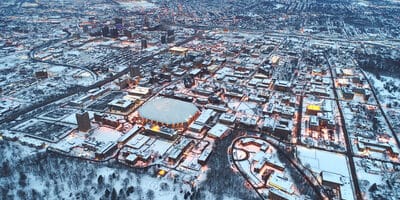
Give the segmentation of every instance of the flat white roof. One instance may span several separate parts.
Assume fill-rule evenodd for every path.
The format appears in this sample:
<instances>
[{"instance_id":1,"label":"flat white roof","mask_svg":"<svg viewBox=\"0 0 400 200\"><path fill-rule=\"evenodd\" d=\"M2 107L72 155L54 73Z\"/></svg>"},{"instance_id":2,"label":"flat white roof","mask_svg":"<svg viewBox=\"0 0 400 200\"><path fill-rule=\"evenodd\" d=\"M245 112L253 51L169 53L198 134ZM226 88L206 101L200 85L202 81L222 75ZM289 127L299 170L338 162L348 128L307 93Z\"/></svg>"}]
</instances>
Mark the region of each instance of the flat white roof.
<instances>
[{"instance_id":1,"label":"flat white roof","mask_svg":"<svg viewBox=\"0 0 400 200\"><path fill-rule=\"evenodd\" d=\"M145 95L149 94L150 90L151 90L150 88L137 86L138 87L136 87L133 89L129 89L128 92L129 93L141 95Z\"/></svg>"},{"instance_id":2,"label":"flat white roof","mask_svg":"<svg viewBox=\"0 0 400 200\"><path fill-rule=\"evenodd\" d=\"M293 184L291 181L280 178L276 173L273 173L269 179L268 182L268 184L276 188L277 189L284 191L290 194L294 193L292 188Z\"/></svg>"},{"instance_id":3,"label":"flat white roof","mask_svg":"<svg viewBox=\"0 0 400 200\"><path fill-rule=\"evenodd\" d=\"M269 191L270 195L272 193L285 199L292 200L294 200L299 199L294 196L289 194L288 194L276 189L272 188Z\"/></svg>"},{"instance_id":4,"label":"flat white roof","mask_svg":"<svg viewBox=\"0 0 400 200\"><path fill-rule=\"evenodd\" d=\"M343 183L341 179L342 175L336 173L325 171L322 172L322 177L323 181L327 181L333 183L335 183L339 185L343 185Z\"/></svg>"},{"instance_id":5,"label":"flat white roof","mask_svg":"<svg viewBox=\"0 0 400 200\"><path fill-rule=\"evenodd\" d=\"M234 122L236 120L236 116L234 114L224 113L220 116L220 120L222 120L230 122Z\"/></svg>"},{"instance_id":6,"label":"flat white roof","mask_svg":"<svg viewBox=\"0 0 400 200\"><path fill-rule=\"evenodd\" d=\"M132 162L136 160L137 159L137 155L135 154L129 154L126 158L126 160Z\"/></svg>"},{"instance_id":7,"label":"flat white roof","mask_svg":"<svg viewBox=\"0 0 400 200\"><path fill-rule=\"evenodd\" d=\"M219 138L220 137L225 133L226 133L226 132L229 128L228 126L218 123L216 125L211 128L208 132L208 134Z\"/></svg>"},{"instance_id":8,"label":"flat white roof","mask_svg":"<svg viewBox=\"0 0 400 200\"><path fill-rule=\"evenodd\" d=\"M203 129L204 127L204 125L201 125L196 123L192 123L189 127L190 129L199 130Z\"/></svg>"},{"instance_id":9,"label":"flat white roof","mask_svg":"<svg viewBox=\"0 0 400 200\"><path fill-rule=\"evenodd\" d=\"M183 47L179 47L175 46L170 48L171 51L184 52L188 51L188 48Z\"/></svg>"},{"instance_id":10,"label":"flat white roof","mask_svg":"<svg viewBox=\"0 0 400 200\"><path fill-rule=\"evenodd\" d=\"M200 116L197 118L196 123L201 124L205 124L211 117L215 115L215 111L214 111L210 109L206 109L206 110L202 112Z\"/></svg>"},{"instance_id":11,"label":"flat white roof","mask_svg":"<svg viewBox=\"0 0 400 200\"><path fill-rule=\"evenodd\" d=\"M115 99L108 104L108 105L122 108L126 108L133 104L134 102L130 100L124 99Z\"/></svg>"},{"instance_id":12,"label":"flat white roof","mask_svg":"<svg viewBox=\"0 0 400 200\"><path fill-rule=\"evenodd\" d=\"M146 136L147 135L138 134L136 135L127 142L126 145L127 145L133 148L138 149L142 147L148 140L149 142L150 137Z\"/></svg>"}]
</instances>

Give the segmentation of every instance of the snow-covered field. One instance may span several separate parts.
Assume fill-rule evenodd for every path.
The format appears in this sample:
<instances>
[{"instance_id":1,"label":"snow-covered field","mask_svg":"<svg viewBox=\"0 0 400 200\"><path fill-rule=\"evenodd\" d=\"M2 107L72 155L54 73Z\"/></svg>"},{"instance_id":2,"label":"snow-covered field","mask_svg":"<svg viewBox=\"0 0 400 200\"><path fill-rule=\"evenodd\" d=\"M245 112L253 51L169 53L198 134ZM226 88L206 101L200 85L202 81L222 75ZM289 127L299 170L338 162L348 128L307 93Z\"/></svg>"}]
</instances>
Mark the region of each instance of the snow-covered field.
<instances>
[{"instance_id":1,"label":"snow-covered field","mask_svg":"<svg viewBox=\"0 0 400 200\"><path fill-rule=\"evenodd\" d=\"M79 197L83 199L103 199L108 196L112 198L114 189L118 198L125 199L183 199L184 194L188 187L177 181L174 184L174 178L169 176L161 177L154 176L151 169L147 173L143 171L133 171L115 164L95 163L51 155L44 153L37 154L36 150L14 143L5 143L0 140L2 156L0 160L1 165L0 184L0 199L66 199L71 198L76 199Z\"/></svg>"},{"instance_id":2,"label":"snow-covered field","mask_svg":"<svg viewBox=\"0 0 400 200\"><path fill-rule=\"evenodd\" d=\"M35 149L12 142L5 142L0 136L0 152L2 156L0 158L0 199L4 200L11 199L30 199L34 200L49 199L117 199L135 200L139 199L154 200L179 200L184 199L192 192L189 185L183 182L181 177L167 175L163 177L156 176L155 170L151 169L146 170L129 168L113 162L109 163L95 163L73 158L69 158L55 154L48 154L43 150L39 151ZM202 190L201 194L197 195L195 199L217 199L217 195L223 199L230 200L234 200L239 199L225 194L214 194L206 190Z\"/></svg>"},{"instance_id":3,"label":"snow-covered field","mask_svg":"<svg viewBox=\"0 0 400 200\"><path fill-rule=\"evenodd\" d=\"M344 176L347 180L341 188L342 196L348 197L345 199L354 199L354 195L351 178L349 169L348 168L348 161L346 157L342 154L319 150L306 148L307 147L301 147L297 147L298 153L298 157L304 166L309 166L308 168L312 170L314 173L319 174L323 171L332 172Z\"/></svg>"},{"instance_id":4,"label":"snow-covered field","mask_svg":"<svg viewBox=\"0 0 400 200\"><path fill-rule=\"evenodd\" d=\"M157 6L154 4L150 2L143 0L133 1L117 0L117 3L118 1L120 5L129 10L133 10L148 9L156 8Z\"/></svg>"},{"instance_id":5,"label":"snow-covered field","mask_svg":"<svg viewBox=\"0 0 400 200\"><path fill-rule=\"evenodd\" d=\"M366 72L365 72L372 85L372 87L374 87L377 94L378 98L382 105L382 106L395 107L400 108L400 79L386 76L380 76L378 79L374 74Z\"/></svg>"}]
</instances>

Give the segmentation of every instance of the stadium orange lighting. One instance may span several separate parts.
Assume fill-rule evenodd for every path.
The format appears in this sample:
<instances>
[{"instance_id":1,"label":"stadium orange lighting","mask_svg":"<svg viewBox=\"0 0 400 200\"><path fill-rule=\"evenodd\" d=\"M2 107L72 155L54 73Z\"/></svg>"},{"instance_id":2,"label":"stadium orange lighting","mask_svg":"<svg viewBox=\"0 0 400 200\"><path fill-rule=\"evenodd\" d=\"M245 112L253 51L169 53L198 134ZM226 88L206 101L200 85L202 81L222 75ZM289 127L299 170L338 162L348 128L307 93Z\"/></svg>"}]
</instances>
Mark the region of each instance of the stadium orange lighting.
<instances>
[{"instance_id":1,"label":"stadium orange lighting","mask_svg":"<svg viewBox=\"0 0 400 200\"><path fill-rule=\"evenodd\" d=\"M155 126L152 126L151 130L155 132L159 132L160 131L160 127L157 125L153 125Z\"/></svg>"}]
</instances>

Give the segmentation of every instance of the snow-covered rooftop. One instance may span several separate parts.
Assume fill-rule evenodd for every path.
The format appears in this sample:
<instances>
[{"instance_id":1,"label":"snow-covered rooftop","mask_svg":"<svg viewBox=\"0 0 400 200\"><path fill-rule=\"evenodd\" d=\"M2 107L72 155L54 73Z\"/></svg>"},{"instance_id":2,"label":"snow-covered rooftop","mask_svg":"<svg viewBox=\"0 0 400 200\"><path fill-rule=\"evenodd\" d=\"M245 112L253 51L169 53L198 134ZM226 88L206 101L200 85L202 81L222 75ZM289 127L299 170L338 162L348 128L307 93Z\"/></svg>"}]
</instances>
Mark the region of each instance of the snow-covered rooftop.
<instances>
[{"instance_id":1,"label":"snow-covered rooftop","mask_svg":"<svg viewBox=\"0 0 400 200\"><path fill-rule=\"evenodd\" d=\"M229 128L226 125L220 124L219 123L217 124L211 128L208 132L208 134L218 138L222 136L222 135L227 132Z\"/></svg>"}]
</instances>

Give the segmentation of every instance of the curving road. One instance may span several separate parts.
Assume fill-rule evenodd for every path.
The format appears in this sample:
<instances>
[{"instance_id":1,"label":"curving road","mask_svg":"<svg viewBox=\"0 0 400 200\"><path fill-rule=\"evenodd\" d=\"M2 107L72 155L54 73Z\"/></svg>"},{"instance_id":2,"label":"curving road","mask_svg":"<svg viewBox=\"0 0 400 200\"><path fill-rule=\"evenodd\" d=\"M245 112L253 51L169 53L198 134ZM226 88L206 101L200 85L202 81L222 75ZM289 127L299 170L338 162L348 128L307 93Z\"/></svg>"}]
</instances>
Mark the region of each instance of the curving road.
<instances>
[{"instance_id":1,"label":"curving road","mask_svg":"<svg viewBox=\"0 0 400 200\"><path fill-rule=\"evenodd\" d=\"M280 149L279 145L276 144L263 138L255 136L242 136L234 139L230 147L231 150L235 148L235 143L244 138L253 138L261 140L266 142L277 150L277 153L279 153L283 155L294 167L298 172L298 173L302 175L303 177L313 189L319 199L324 199L323 195L321 190L319 190L318 186L314 185L313 182L305 173L296 163L296 162L291 159L290 160L290 156ZM230 151L229 158L233 163L233 164L242 176L246 179L247 175L243 172L240 169L236 162L234 162L238 160L235 160L232 151ZM262 194L258 192L258 188L255 186L249 181L249 182L251 186L260 197L262 199L264 199L264 196Z\"/></svg>"},{"instance_id":2,"label":"curving road","mask_svg":"<svg viewBox=\"0 0 400 200\"><path fill-rule=\"evenodd\" d=\"M51 61L44 61L35 57L36 52L39 50L50 46L61 41L71 38L71 33L67 31L63 31L68 34L67 35L66 37L60 39L52 40L40 45L33 48L32 48L28 54L29 59L34 62L37 62L44 63L56 66L60 66L70 68L79 69L88 72L92 77L94 81L97 81L98 77L98 75L93 71L85 67L77 66L68 64L58 63Z\"/></svg>"}]
</instances>

